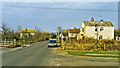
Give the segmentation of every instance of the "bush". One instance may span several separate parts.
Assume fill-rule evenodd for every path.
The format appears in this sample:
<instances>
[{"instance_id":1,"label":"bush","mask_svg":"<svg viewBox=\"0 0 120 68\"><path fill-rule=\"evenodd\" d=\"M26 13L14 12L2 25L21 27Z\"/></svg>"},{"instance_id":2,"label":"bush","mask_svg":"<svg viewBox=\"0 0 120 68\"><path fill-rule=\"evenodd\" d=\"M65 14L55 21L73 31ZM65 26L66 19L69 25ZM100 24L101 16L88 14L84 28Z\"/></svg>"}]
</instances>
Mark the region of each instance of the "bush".
<instances>
[{"instance_id":1,"label":"bush","mask_svg":"<svg viewBox=\"0 0 120 68\"><path fill-rule=\"evenodd\" d=\"M96 43L96 40L92 38L80 39L79 41L68 42L68 40L65 41L65 42L63 43L63 45L62 45L65 50L89 50ZM97 44L98 45L98 49L99 51L103 51L103 49L101 48L101 46L104 47L105 50L107 51L110 51L110 50L119 50L120 48L118 47L118 42L114 40L108 40L109 39L99 40L99 43L100 45ZM96 47L96 45L91 49L92 51L97 50ZM100 45L102 45L100 46ZM120 43L120 42L119 43Z\"/></svg>"},{"instance_id":2,"label":"bush","mask_svg":"<svg viewBox=\"0 0 120 68\"><path fill-rule=\"evenodd\" d=\"M80 39L76 42L87 44L85 43L95 43L96 41L96 39L93 39L91 36L90 38Z\"/></svg>"}]
</instances>

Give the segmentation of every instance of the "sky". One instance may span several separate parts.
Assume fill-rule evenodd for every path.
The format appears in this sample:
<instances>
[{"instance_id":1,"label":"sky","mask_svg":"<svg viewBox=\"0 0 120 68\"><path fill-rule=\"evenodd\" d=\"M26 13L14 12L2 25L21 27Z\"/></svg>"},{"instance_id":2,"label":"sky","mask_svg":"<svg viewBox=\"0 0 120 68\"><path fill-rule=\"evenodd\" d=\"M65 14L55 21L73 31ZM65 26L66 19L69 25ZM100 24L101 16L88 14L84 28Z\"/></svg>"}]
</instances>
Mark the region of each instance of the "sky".
<instances>
[{"instance_id":1,"label":"sky","mask_svg":"<svg viewBox=\"0 0 120 68\"><path fill-rule=\"evenodd\" d=\"M113 24L115 29L119 28L118 27L118 3L116 2L3 2L2 5L2 22L5 23L11 28L15 30L16 30L18 25L22 26L22 29L34 30L36 25L38 27L43 31L48 32L56 32L58 26L62 27L62 29L74 28L75 27L80 28L82 21L90 21L92 16L93 18L94 16L95 21L100 21L98 20L103 19L105 21L112 21Z\"/></svg>"}]
</instances>

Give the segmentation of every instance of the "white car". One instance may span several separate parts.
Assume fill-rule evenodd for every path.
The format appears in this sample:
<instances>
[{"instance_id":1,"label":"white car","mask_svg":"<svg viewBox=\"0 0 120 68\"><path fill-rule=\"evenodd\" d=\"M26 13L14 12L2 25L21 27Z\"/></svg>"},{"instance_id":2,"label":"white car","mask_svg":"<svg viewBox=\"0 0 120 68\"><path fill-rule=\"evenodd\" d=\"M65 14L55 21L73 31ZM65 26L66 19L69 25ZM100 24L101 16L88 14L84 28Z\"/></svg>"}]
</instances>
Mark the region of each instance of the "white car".
<instances>
[{"instance_id":1,"label":"white car","mask_svg":"<svg viewBox=\"0 0 120 68\"><path fill-rule=\"evenodd\" d=\"M51 39L50 41L49 39L48 46L48 47L51 46L57 46L57 40L55 39Z\"/></svg>"}]
</instances>

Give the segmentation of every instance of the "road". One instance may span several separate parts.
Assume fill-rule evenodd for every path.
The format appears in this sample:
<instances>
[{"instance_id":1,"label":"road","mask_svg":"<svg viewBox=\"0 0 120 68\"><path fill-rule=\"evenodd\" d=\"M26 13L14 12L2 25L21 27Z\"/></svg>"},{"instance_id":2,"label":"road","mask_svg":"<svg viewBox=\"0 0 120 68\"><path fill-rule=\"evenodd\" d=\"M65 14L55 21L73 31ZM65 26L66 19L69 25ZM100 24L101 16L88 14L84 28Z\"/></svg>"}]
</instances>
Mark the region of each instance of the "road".
<instances>
[{"instance_id":1,"label":"road","mask_svg":"<svg viewBox=\"0 0 120 68\"><path fill-rule=\"evenodd\" d=\"M57 49L56 47L48 48L47 45L47 41L43 41L41 42L35 43L30 46L30 47L18 49L19 50L11 50L7 49L3 50L2 61L2 65L5 66L117 66L118 64L118 59L114 58L107 58L101 57L103 58L95 57L89 57L77 56L73 56L62 54L65 53L58 50Z\"/></svg>"},{"instance_id":2,"label":"road","mask_svg":"<svg viewBox=\"0 0 120 68\"><path fill-rule=\"evenodd\" d=\"M55 52L56 48L48 48L47 46L47 42L43 42L45 41L37 43L31 45L30 47L24 48L21 49L8 52L4 52L4 51L3 49L2 62L3 60L2 65L5 66L47 66L52 65L53 62L52 61L53 58L55 58Z\"/></svg>"}]
</instances>

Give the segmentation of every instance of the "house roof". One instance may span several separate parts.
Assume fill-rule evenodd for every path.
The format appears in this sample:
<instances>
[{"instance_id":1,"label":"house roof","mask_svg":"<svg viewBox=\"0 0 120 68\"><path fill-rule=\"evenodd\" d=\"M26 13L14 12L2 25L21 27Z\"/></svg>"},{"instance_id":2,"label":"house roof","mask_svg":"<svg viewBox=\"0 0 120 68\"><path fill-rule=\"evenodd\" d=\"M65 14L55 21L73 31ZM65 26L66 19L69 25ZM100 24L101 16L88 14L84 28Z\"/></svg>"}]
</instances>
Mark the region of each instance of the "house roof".
<instances>
[{"instance_id":1,"label":"house roof","mask_svg":"<svg viewBox=\"0 0 120 68\"><path fill-rule=\"evenodd\" d=\"M21 30L20 33L35 33L35 30Z\"/></svg>"},{"instance_id":2,"label":"house roof","mask_svg":"<svg viewBox=\"0 0 120 68\"><path fill-rule=\"evenodd\" d=\"M97 24L99 26L105 26L114 27L111 21L84 21L82 22L86 25L84 26L95 26Z\"/></svg>"},{"instance_id":3,"label":"house roof","mask_svg":"<svg viewBox=\"0 0 120 68\"><path fill-rule=\"evenodd\" d=\"M68 29L68 32L71 33L79 33L80 31L80 29L76 29L76 27L73 28L75 29Z\"/></svg>"}]
</instances>

